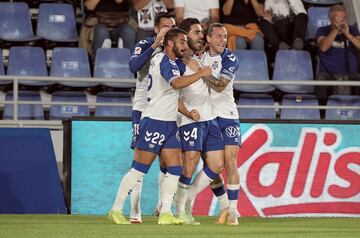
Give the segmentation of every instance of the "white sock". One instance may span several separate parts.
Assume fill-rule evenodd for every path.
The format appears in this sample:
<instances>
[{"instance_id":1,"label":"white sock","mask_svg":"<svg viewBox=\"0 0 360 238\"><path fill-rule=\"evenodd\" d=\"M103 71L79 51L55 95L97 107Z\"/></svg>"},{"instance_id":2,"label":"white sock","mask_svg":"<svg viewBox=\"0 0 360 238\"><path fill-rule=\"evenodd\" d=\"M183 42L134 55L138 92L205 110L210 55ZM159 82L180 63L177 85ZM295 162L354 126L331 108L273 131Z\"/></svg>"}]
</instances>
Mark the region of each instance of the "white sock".
<instances>
[{"instance_id":1,"label":"white sock","mask_svg":"<svg viewBox=\"0 0 360 238\"><path fill-rule=\"evenodd\" d=\"M124 203L128 195L129 195L136 185L138 180L144 176L145 174L133 168L131 168L127 174L122 178L117 194L115 201L112 207L113 212L114 211L122 211Z\"/></svg>"},{"instance_id":2,"label":"white sock","mask_svg":"<svg viewBox=\"0 0 360 238\"><path fill-rule=\"evenodd\" d=\"M223 210L228 209L229 205L229 202L227 194L225 190L223 182L221 180L221 182L214 184L211 185L211 187L214 193L217 197L220 206L220 210Z\"/></svg>"},{"instance_id":3,"label":"white sock","mask_svg":"<svg viewBox=\"0 0 360 238\"><path fill-rule=\"evenodd\" d=\"M217 198L220 206L220 210L224 210L229 208L229 200L227 194L228 193L224 193L224 194L218 197Z\"/></svg>"},{"instance_id":4,"label":"white sock","mask_svg":"<svg viewBox=\"0 0 360 238\"><path fill-rule=\"evenodd\" d=\"M168 173L165 176L163 181L161 185L161 203L162 203L161 207L160 214L165 213L167 213L171 212L171 207L177 187L178 181L180 176L179 175L175 175Z\"/></svg>"},{"instance_id":5,"label":"white sock","mask_svg":"<svg viewBox=\"0 0 360 238\"><path fill-rule=\"evenodd\" d=\"M190 187L188 193L188 198L187 200L191 201L196 197L197 193L201 192L201 191L209 185L215 178L211 178L203 171L205 170L201 170L197 175L193 183Z\"/></svg>"},{"instance_id":6,"label":"white sock","mask_svg":"<svg viewBox=\"0 0 360 238\"><path fill-rule=\"evenodd\" d=\"M158 196L158 200L157 207L156 207L159 212L161 208L161 200L162 186L161 186L165 177L166 173L163 173L161 170L159 173L158 180L159 192Z\"/></svg>"},{"instance_id":7,"label":"white sock","mask_svg":"<svg viewBox=\"0 0 360 238\"><path fill-rule=\"evenodd\" d=\"M185 211L185 204L187 199L188 191L190 186L180 182L179 181L178 186L175 196L176 214L179 215L184 213Z\"/></svg>"},{"instance_id":8,"label":"white sock","mask_svg":"<svg viewBox=\"0 0 360 238\"><path fill-rule=\"evenodd\" d=\"M137 181L137 183L130 196L131 206L130 218L136 218L140 216L141 216L140 202L141 196L142 187L143 181L143 177Z\"/></svg>"},{"instance_id":9,"label":"white sock","mask_svg":"<svg viewBox=\"0 0 360 238\"><path fill-rule=\"evenodd\" d=\"M238 195L240 184L228 184L227 186L229 201L229 210L235 212L237 210L238 196Z\"/></svg>"}]
</instances>

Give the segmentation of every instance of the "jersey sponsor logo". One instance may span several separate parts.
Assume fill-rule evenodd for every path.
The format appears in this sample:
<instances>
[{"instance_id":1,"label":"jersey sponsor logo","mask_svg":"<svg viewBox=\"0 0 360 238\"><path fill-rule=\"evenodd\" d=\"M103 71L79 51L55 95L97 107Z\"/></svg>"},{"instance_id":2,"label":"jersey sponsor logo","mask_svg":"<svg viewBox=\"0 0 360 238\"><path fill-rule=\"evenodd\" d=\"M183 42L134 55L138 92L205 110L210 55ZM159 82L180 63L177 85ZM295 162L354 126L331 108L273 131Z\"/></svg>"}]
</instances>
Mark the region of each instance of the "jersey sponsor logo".
<instances>
[{"instance_id":1,"label":"jersey sponsor logo","mask_svg":"<svg viewBox=\"0 0 360 238\"><path fill-rule=\"evenodd\" d=\"M140 47L136 47L134 51L134 54L139 55L141 54L142 48Z\"/></svg>"},{"instance_id":2,"label":"jersey sponsor logo","mask_svg":"<svg viewBox=\"0 0 360 238\"><path fill-rule=\"evenodd\" d=\"M229 71L233 73L236 71L236 67L229 67Z\"/></svg>"},{"instance_id":3,"label":"jersey sponsor logo","mask_svg":"<svg viewBox=\"0 0 360 238\"><path fill-rule=\"evenodd\" d=\"M226 128L225 131L227 136L231 138L233 138L239 135L239 129L233 126L230 126Z\"/></svg>"},{"instance_id":4,"label":"jersey sponsor logo","mask_svg":"<svg viewBox=\"0 0 360 238\"><path fill-rule=\"evenodd\" d=\"M138 42L140 43L138 44L145 44L149 42L146 40L142 40Z\"/></svg>"},{"instance_id":5,"label":"jersey sponsor logo","mask_svg":"<svg viewBox=\"0 0 360 238\"><path fill-rule=\"evenodd\" d=\"M230 61L235 62L236 58L237 57L233 54L228 55L226 56L228 57Z\"/></svg>"}]
</instances>

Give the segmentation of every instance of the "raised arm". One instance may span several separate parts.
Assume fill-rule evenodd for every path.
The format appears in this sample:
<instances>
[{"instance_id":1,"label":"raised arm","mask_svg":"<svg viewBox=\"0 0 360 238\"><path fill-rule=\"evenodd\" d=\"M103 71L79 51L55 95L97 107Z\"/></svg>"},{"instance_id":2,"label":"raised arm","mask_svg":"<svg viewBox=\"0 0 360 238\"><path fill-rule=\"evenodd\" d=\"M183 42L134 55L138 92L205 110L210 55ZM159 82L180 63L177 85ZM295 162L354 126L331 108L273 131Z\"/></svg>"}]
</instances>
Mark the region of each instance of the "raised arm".
<instances>
[{"instance_id":1,"label":"raised arm","mask_svg":"<svg viewBox=\"0 0 360 238\"><path fill-rule=\"evenodd\" d=\"M230 80L223 77L218 78L220 79L213 77L215 76L210 75L210 76L204 78L208 85L214 90L219 93L223 91L227 86L229 84Z\"/></svg>"},{"instance_id":2,"label":"raised arm","mask_svg":"<svg viewBox=\"0 0 360 238\"><path fill-rule=\"evenodd\" d=\"M251 3L257 16L259 17L263 17L265 12L264 7L264 5L259 3L257 0L251 0Z\"/></svg>"}]
</instances>

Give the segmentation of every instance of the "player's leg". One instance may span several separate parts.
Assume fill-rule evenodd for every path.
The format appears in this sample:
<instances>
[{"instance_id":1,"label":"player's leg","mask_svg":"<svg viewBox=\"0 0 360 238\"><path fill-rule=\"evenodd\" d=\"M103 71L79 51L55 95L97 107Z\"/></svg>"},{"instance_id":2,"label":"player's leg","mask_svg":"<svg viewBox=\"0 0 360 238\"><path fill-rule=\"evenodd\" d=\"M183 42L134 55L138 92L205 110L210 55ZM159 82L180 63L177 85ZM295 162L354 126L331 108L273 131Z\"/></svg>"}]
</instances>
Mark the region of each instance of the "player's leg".
<instances>
[{"instance_id":1,"label":"player's leg","mask_svg":"<svg viewBox=\"0 0 360 238\"><path fill-rule=\"evenodd\" d=\"M160 163L160 169L158 177L158 187L159 185L158 200L157 205L153 213L154 216L159 216L159 215L161 208L161 185L164 179L167 172L166 165L162 162L164 161L160 159L159 161Z\"/></svg>"},{"instance_id":2,"label":"player's leg","mask_svg":"<svg viewBox=\"0 0 360 238\"><path fill-rule=\"evenodd\" d=\"M220 206L220 212L216 220L216 224L225 224L227 220L228 214L229 202L227 194L225 188L224 181L222 175L220 175L217 179L213 181L210 185L214 194L217 198Z\"/></svg>"}]
</instances>

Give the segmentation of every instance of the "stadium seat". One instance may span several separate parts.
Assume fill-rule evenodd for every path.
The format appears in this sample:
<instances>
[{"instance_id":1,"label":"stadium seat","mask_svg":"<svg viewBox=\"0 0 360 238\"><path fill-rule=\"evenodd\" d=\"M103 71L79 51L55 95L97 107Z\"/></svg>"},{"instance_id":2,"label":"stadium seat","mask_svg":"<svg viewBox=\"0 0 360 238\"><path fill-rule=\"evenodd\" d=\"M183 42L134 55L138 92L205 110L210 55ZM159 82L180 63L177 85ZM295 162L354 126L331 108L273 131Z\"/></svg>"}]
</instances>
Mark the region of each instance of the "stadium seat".
<instances>
[{"instance_id":1,"label":"stadium seat","mask_svg":"<svg viewBox=\"0 0 360 238\"><path fill-rule=\"evenodd\" d=\"M100 92L102 93L97 94L97 100L95 100L99 103L128 103L131 105L129 106L96 106L96 110L95 115L98 116L102 116L123 117L131 117L132 115L132 97L130 93L124 92Z\"/></svg>"},{"instance_id":2,"label":"stadium seat","mask_svg":"<svg viewBox=\"0 0 360 238\"><path fill-rule=\"evenodd\" d=\"M265 52L260 50L237 50L233 53L238 57L240 63L239 68L235 75L235 81L248 80L258 80L267 81L269 80L268 69L267 61ZM234 88L238 90L243 92L258 93L270 92L274 90L274 87L267 85L258 85L254 84L250 85L241 84L243 85L234 84Z\"/></svg>"},{"instance_id":3,"label":"stadium seat","mask_svg":"<svg viewBox=\"0 0 360 238\"><path fill-rule=\"evenodd\" d=\"M18 119L23 120L44 120L44 115L43 108L41 104L18 104ZM28 101L41 102L41 98L39 92L27 91L19 91L18 94L18 100L21 101ZM8 120L13 119L13 104L5 103L4 114L3 118ZM6 101L12 101L13 99L13 92L8 92L6 95Z\"/></svg>"},{"instance_id":4,"label":"stadium seat","mask_svg":"<svg viewBox=\"0 0 360 238\"><path fill-rule=\"evenodd\" d=\"M319 28L330 24L330 22L328 18L329 7L310 7L308 10L308 21L306 33L306 38L309 39L313 39L318 29Z\"/></svg>"},{"instance_id":5,"label":"stadium seat","mask_svg":"<svg viewBox=\"0 0 360 238\"><path fill-rule=\"evenodd\" d=\"M342 0L303 0L303 2L310 4L323 5L327 5L342 4Z\"/></svg>"},{"instance_id":6,"label":"stadium seat","mask_svg":"<svg viewBox=\"0 0 360 238\"><path fill-rule=\"evenodd\" d=\"M313 73L311 57L309 51L285 50L278 50L276 56L274 70L272 79L275 81L284 80L291 80L304 81L313 80ZM310 85L276 85L276 88L286 93L314 93L314 86Z\"/></svg>"},{"instance_id":7,"label":"stadium seat","mask_svg":"<svg viewBox=\"0 0 360 238\"><path fill-rule=\"evenodd\" d=\"M276 117L274 108L270 108L266 109L262 108L238 108L239 114L240 119L275 119L275 116ZM274 101L271 95L263 94L241 94L237 104L240 105L274 105Z\"/></svg>"},{"instance_id":8,"label":"stadium seat","mask_svg":"<svg viewBox=\"0 0 360 238\"><path fill-rule=\"evenodd\" d=\"M326 114L325 118L328 120L360 120L360 100L360 96L346 95L332 95L328 98L327 105L328 106L354 106L359 107L359 109L357 110L351 109L326 109Z\"/></svg>"},{"instance_id":9,"label":"stadium seat","mask_svg":"<svg viewBox=\"0 0 360 238\"><path fill-rule=\"evenodd\" d=\"M48 75L44 52L42 48L38 47L11 47L9 51L8 71L7 72L8 75L37 76L48 77ZM24 85L42 86L54 84L48 81L27 81L23 80L19 82Z\"/></svg>"},{"instance_id":10,"label":"stadium seat","mask_svg":"<svg viewBox=\"0 0 360 238\"><path fill-rule=\"evenodd\" d=\"M37 25L37 36L44 38L44 39L56 42L74 42L78 41L78 35L77 33L75 16L73 7L71 4L49 3L41 3L39 9L39 13Z\"/></svg>"},{"instance_id":11,"label":"stadium seat","mask_svg":"<svg viewBox=\"0 0 360 238\"><path fill-rule=\"evenodd\" d=\"M0 38L1 40L17 42L21 42L37 40L39 37L34 36L32 27L31 22L28 4L24 2L0 2Z\"/></svg>"},{"instance_id":12,"label":"stadium seat","mask_svg":"<svg viewBox=\"0 0 360 238\"><path fill-rule=\"evenodd\" d=\"M124 88L128 88L135 87L135 79L133 83L125 83L121 82L121 79L133 79L134 75L130 72L129 68L130 50L126 48L99 48L96 53L94 71L94 77L99 78L115 78L119 80L119 83L104 83L102 84L109 87Z\"/></svg>"},{"instance_id":13,"label":"stadium seat","mask_svg":"<svg viewBox=\"0 0 360 238\"><path fill-rule=\"evenodd\" d=\"M78 102L85 103L87 102L87 98L85 93L83 92L60 91L58 92L54 92L52 96L52 102L61 102L74 103L71 105L51 105L50 110L50 119L53 120L60 120L70 118L76 116L90 116L90 114L89 107L85 105L77 105L76 103Z\"/></svg>"},{"instance_id":14,"label":"stadium seat","mask_svg":"<svg viewBox=\"0 0 360 238\"><path fill-rule=\"evenodd\" d=\"M69 47L65 48L58 47L60 48L54 48L53 53L52 62L50 72L50 76L55 77L79 77L88 78L90 82L76 82L69 80L58 82L62 85L72 87L91 87L97 85L98 83L92 81L90 70L89 61L87 53L84 48L73 48Z\"/></svg>"},{"instance_id":15,"label":"stadium seat","mask_svg":"<svg viewBox=\"0 0 360 238\"><path fill-rule=\"evenodd\" d=\"M316 120L320 120L320 113L319 109L281 109L280 119L297 119ZM303 94L305 95L286 94L288 95L284 95L282 101L282 105L287 106L317 106L319 105L317 97L314 95L309 95Z\"/></svg>"}]
</instances>

